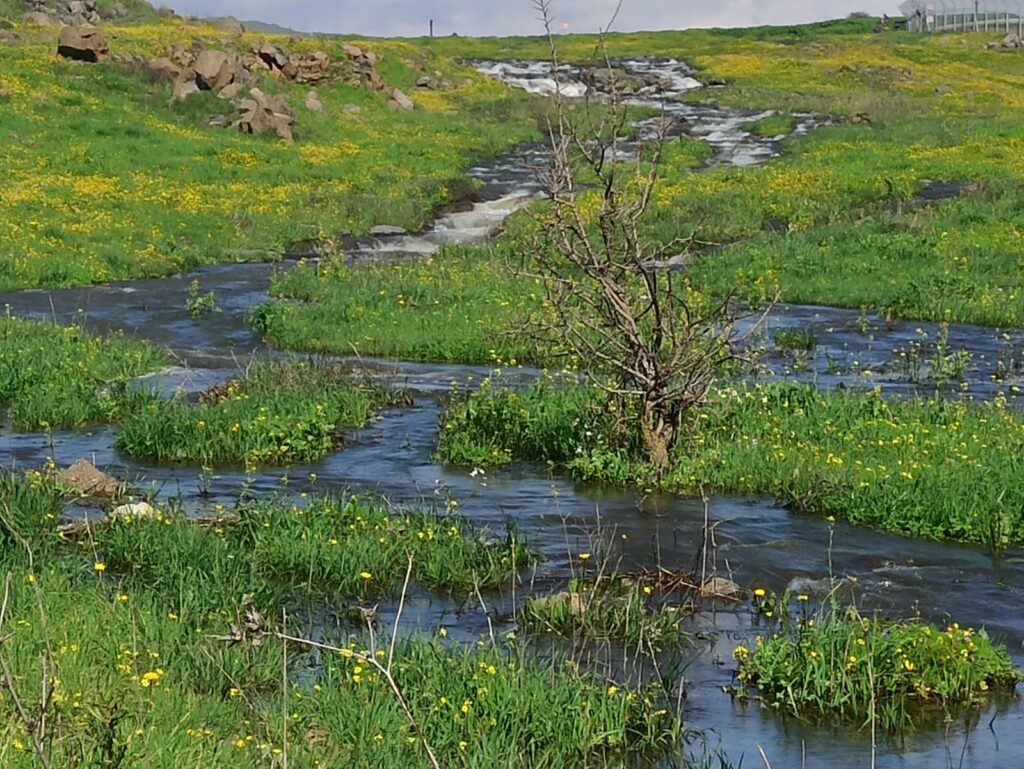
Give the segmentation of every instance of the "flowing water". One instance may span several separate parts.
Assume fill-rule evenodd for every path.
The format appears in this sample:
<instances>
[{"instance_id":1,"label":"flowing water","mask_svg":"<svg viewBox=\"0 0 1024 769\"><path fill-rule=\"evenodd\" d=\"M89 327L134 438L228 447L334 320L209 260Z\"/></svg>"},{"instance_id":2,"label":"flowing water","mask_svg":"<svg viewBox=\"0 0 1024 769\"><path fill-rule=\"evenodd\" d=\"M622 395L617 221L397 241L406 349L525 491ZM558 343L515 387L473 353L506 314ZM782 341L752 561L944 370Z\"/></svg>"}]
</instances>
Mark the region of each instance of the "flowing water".
<instances>
[{"instance_id":1,"label":"flowing water","mask_svg":"<svg viewBox=\"0 0 1024 769\"><path fill-rule=\"evenodd\" d=\"M64 466L82 457L199 516L236 501L243 489L255 495L355 488L379 493L398 503L454 500L469 519L497 528L514 521L545 558L538 579L555 585L569 576L571 556L591 547L586 534L599 522L613 529L624 569L656 565L684 571L693 568L709 522L715 526L717 568L742 584L813 592L826 576L831 533L825 520L795 514L763 498L716 497L707 502L665 494L640 496L631 491L590 488L532 466L515 466L482 474L440 465L433 458L443 397L453 381L468 386L491 373L486 367L420 364L364 359L350 364L390 378L415 394L412 407L385 412L368 428L351 433L343 450L309 466L254 474L226 471L204 476L194 467L161 467L135 463L116 453L113 428L101 427L43 435L0 430L0 464L5 467L33 468L51 457ZM145 386L195 394L232 376L254 355L280 354L266 348L245 320L248 310L265 299L274 266L247 264L209 267L184 276L54 291L26 291L0 296L14 315L80 323L94 331L117 329L171 349L179 365L141 380ZM849 310L788 305L775 307L765 327L763 373L813 381L824 387L877 387L895 395L933 391L927 361L937 343L970 353L962 382L944 384L944 394L985 399L1000 393L1015 399L1014 375L1024 344L1021 333L984 328L895 322ZM916 612L940 624L952 616L965 625L982 626L1007 643L1017 663L1024 663L1024 553L1017 551L994 557L978 548L902 538L839 523L835 527L831 554L835 573L849 579L861 604L905 616ZM863 733L809 727L761 710L757 704L735 705L720 687L732 683L732 648L759 631L747 609L698 612L691 625L704 639L687 669L689 726L711 730L735 762L760 766L759 745L775 767L868 767L871 745ZM422 234L387 230L348 245L346 255L354 261L395 259L433 253L444 243L481 242L492 236L506 216L538 195L533 169L544 160L541 148L530 148L474 167L469 174L483 182L482 200L468 210L444 216ZM879 768L1024 766L1024 707L1007 699L941 729L926 730L902 743L879 745ZM700 85L683 63L670 60L619 61L624 70L651 82L632 98L657 107L677 121L674 132L705 139L714 148L714 162L743 165L767 160L779 152L779 139L750 136L741 127L756 114L679 104L674 97ZM409 624L450 627L454 635L468 638L487 631L487 617L479 608L421 595L407 615ZM478 63L483 70L540 94L554 90L551 67L536 62ZM779 329L806 332L815 339L812 351L776 350L771 341ZM194 279L201 293L214 292L220 312L192 318L185 304ZM497 623L507 622L512 605L508 596L488 597ZM556 73L560 83L586 89L578 70L569 67ZM915 367L898 354L918 344L925 363ZM537 372L524 368L502 375L511 383L529 381ZM822 122L802 115L799 131Z\"/></svg>"}]
</instances>

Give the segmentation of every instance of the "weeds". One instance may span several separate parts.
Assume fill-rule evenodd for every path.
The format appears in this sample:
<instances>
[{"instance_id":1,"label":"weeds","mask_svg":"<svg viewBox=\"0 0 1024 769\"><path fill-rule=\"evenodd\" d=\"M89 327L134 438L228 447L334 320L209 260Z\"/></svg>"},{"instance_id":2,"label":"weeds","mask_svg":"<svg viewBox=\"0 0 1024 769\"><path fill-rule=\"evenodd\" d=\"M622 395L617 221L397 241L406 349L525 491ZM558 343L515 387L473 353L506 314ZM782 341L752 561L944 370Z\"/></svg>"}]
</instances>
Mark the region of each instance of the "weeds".
<instances>
[{"instance_id":1,"label":"weeds","mask_svg":"<svg viewBox=\"0 0 1024 769\"><path fill-rule=\"evenodd\" d=\"M806 610L805 602L797 613L775 610L780 619L768 638L759 637L753 649L741 644L734 653L739 665L739 681L756 688L768 704L792 715L817 720L840 718L867 728L875 721L886 732L906 729L928 712L928 707L939 706L947 715L954 707L975 704L997 690L1012 690L1022 678L1021 671L1014 667L1005 649L993 643L983 629L962 628L955 622L943 630L922 622L895 622L861 616L855 609L845 609L832 602L815 612ZM772 597L774 607L788 607L790 596Z\"/></svg>"},{"instance_id":2,"label":"weeds","mask_svg":"<svg viewBox=\"0 0 1024 769\"><path fill-rule=\"evenodd\" d=\"M145 408L134 410L126 419L118 438L118 447L131 456L162 462L183 462L212 467L230 465L265 466L307 463L323 457L341 444L343 428L366 425L376 409L407 402L404 395L383 385L343 376L336 367L316 362L284 364L257 362L243 379L236 380L196 405L179 398L169 401L151 400Z\"/></svg>"},{"instance_id":3,"label":"weeds","mask_svg":"<svg viewBox=\"0 0 1024 769\"><path fill-rule=\"evenodd\" d=\"M16 427L32 430L69 428L95 422L116 421L144 396L125 392L128 380L160 368L168 362L166 354L151 344L127 340L118 335L94 336L75 326L64 327L48 323L16 319L9 316L0 318L0 408L9 407L11 420Z\"/></svg>"}]
</instances>

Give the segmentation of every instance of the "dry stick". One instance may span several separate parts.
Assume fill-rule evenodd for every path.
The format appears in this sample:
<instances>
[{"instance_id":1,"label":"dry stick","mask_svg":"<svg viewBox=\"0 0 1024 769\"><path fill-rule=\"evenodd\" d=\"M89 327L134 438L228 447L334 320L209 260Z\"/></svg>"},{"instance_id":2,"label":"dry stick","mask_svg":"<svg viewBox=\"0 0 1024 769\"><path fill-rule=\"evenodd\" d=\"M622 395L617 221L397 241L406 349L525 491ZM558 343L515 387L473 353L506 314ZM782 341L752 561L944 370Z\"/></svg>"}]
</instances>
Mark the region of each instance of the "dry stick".
<instances>
[{"instance_id":1,"label":"dry stick","mask_svg":"<svg viewBox=\"0 0 1024 769\"><path fill-rule=\"evenodd\" d=\"M759 743L756 747L765 765L766 769L772 769L772 766L765 753L765 752Z\"/></svg>"},{"instance_id":2,"label":"dry stick","mask_svg":"<svg viewBox=\"0 0 1024 769\"><path fill-rule=\"evenodd\" d=\"M411 577L414 557L411 550L408 554L408 563L400 600L393 626L390 642L387 667L389 674L392 669L396 644L398 636L401 617L406 600L407 592Z\"/></svg>"}]
</instances>

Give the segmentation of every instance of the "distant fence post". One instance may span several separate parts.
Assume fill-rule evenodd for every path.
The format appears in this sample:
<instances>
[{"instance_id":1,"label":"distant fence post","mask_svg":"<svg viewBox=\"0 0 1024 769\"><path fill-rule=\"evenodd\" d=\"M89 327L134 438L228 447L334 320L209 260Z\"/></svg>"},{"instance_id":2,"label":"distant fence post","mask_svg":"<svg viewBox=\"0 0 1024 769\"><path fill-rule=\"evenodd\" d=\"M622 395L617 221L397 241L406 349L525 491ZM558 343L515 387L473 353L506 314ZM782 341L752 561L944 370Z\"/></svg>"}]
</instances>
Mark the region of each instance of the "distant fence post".
<instances>
[{"instance_id":1,"label":"distant fence post","mask_svg":"<svg viewBox=\"0 0 1024 769\"><path fill-rule=\"evenodd\" d=\"M430 18L429 25L429 33L430 37L434 37L434 20Z\"/></svg>"}]
</instances>

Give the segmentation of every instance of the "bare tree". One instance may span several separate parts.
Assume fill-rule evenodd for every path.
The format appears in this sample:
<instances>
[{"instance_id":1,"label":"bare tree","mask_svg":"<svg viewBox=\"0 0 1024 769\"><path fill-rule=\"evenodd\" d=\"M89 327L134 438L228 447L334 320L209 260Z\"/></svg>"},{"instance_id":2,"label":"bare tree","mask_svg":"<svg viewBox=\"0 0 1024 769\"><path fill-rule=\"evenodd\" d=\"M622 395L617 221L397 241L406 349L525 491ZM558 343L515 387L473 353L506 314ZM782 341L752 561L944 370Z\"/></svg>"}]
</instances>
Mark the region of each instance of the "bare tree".
<instances>
[{"instance_id":1,"label":"bare tree","mask_svg":"<svg viewBox=\"0 0 1024 769\"><path fill-rule=\"evenodd\" d=\"M712 301L693 290L685 268L696 241L693 233L659 245L643 235L659 180L667 121L662 116L655 137L637 143L635 151L623 152L630 121L601 35L600 55L611 76L611 87L600 104L571 105L558 86L546 121L552 144L549 164L541 175L549 202L535 214L538 224L526 258L527 272L542 282L546 296L544 310L531 320L530 332L545 344L567 350L596 384L634 408L648 460L660 471L668 470L672 451L682 431L686 416L706 398L709 388L724 365L738 356L736 320L730 295ZM551 0L532 0L547 33L556 80L560 61L552 27Z\"/></svg>"}]
</instances>

